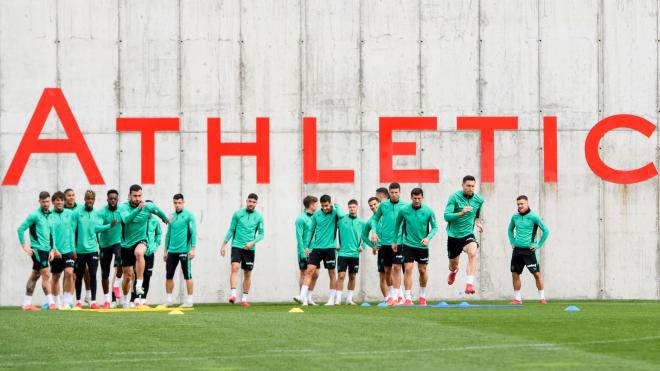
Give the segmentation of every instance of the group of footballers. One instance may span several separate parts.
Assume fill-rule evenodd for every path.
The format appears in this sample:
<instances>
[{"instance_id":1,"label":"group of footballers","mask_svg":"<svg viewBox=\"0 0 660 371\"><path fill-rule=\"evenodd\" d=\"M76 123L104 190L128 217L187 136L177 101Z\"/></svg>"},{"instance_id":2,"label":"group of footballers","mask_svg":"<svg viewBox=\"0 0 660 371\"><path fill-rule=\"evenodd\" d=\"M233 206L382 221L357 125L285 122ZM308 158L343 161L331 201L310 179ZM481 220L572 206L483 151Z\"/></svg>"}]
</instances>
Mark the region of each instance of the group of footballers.
<instances>
[{"instance_id":1,"label":"group of footballers","mask_svg":"<svg viewBox=\"0 0 660 371\"><path fill-rule=\"evenodd\" d=\"M166 264L166 306L173 306L173 279L179 262L186 285L187 295L181 307L193 307L193 286L191 261L195 256L197 233L195 217L184 205L184 196L178 193L173 196L173 212L168 216L150 200L143 201L141 185L131 185L127 202L119 204L119 193L115 189L107 191L107 205L95 209L96 193L92 190L85 191L84 204L76 203L74 190L68 189L64 192L57 191L52 196L44 190L39 195L39 208L30 213L18 229L18 237L23 249L32 258L32 269L28 279L22 309L27 310L54 309L82 309L82 284L84 280L86 289L85 301L91 309L110 308L116 306L118 300L124 308L145 306L155 259L155 252L161 246L162 232L160 221L166 224L163 259ZM255 243L263 238L263 218L255 209L259 197L255 194L249 194L246 207L235 213L221 250L223 257L226 243L232 239L232 297L230 301L234 302L238 267L241 263L246 271L253 265ZM32 296L39 277L47 301L40 307L32 305ZM97 272L100 260L104 302L101 307L96 300ZM249 271L245 275L242 305L248 307ZM114 286L112 292L108 289L114 256ZM25 238L25 231L29 229L29 243ZM60 281L63 272L63 296Z\"/></svg>"},{"instance_id":2,"label":"group of footballers","mask_svg":"<svg viewBox=\"0 0 660 371\"><path fill-rule=\"evenodd\" d=\"M39 194L39 208L28 215L18 229L18 237L23 249L33 260L22 309L82 309L83 281L86 289L85 301L91 309L110 308L120 303L124 308L145 306L156 253L161 244L162 232L160 221L167 225L163 258L166 265L166 306L173 306L173 278L179 262L188 293L181 307L193 307L193 285L191 263L195 256L197 234L195 217L184 205L183 194L173 195L173 212L168 216L150 200L142 201L142 187L131 185L127 202L119 204L119 193L115 189L107 191L107 205L95 209L96 193L90 189L84 193L84 204L77 204L74 190L58 191L51 196L46 190ZM439 232L433 208L423 203L424 196L422 188L411 189L411 203L401 200L401 186L392 182L388 189L380 187L367 203L373 214L366 222L358 216L358 201L351 199L346 213L328 196L306 196L303 200L304 211L294 220L300 272L300 294L293 299L304 305L314 305L313 292L322 262L328 272L330 281L328 305L340 305L347 271L348 282L345 300L348 305L356 305L353 298L362 250L368 246L377 257L381 290L387 305L412 305L412 275L415 261L419 274L419 305L426 305L430 240ZM476 179L469 175L463 178L462 189L451 194L444 210L444 219L447 223L448 285L455 283L461 253L465 252L468 258L465 294L475 294L474 275L477 268L477 253L479 246L473 229L484 232L480 217L484 199L475 192ZM231 241L230 303L238 302L237 289L239 270L243 270L241 305L247 307L256 246L264 237L264 219L256 209L258 196L252 192L247 198L245 207L235 212L220 249L221 256L225 257L227 244ZM527 197L522 195L517 198L518 213L512 216L508 231L512 251L511 268L514 291L513 303L522 303L520 275L525 267L534 275L541 303L546 304L538 254L550 231L540 217L530 210ZM32 305L32 296L39 277L47 301L40 307ZM100 305L96 302L97 272L100 260L104 303ZM112 272L114 277L113 291L109 286ZM29 229L29 243L25 239L25 231Z\"/></svg>"},{"instance_id":3,"label":"group of footballers","mask_svg":"<svg viewBox=\"0 0 660 371\"><path fill-rule=\"evenodd\" d=\"M345 299L347 305L357 305L353 300L356 278L359 268L359 256L365 247L369 247L377 258L381 292L387 305L412 305L412 274L416 261L419 274L419 305L426 305L430 240L438 233L438 227L435 214L432 208L423 203L424 195L422 188L413 188L410 194L411 202L401 200L401 186L397 183L391 183L388 188L376 189L376 195L368 200L369 207L373 214L366 223L358 215L358 203L355 199L348 202L348 213L343 213L338 204L333 204L330 195L322 195L320 200L313 196L308 196L303 199L304 210L295 221L298 258L300 273L300 294L293 299L304 306L316 304L312 295L322 262L329 275L330 285L327 306L341 305L346 271L349 276ZM477 253L479 245L474 233L475 226L479 233L485 232L479 216L485 199L475 192L476 180L473 176L468 175L463 178L462 189L451 194L446 204L443 217L447 225L448 285L454 284L458 272L461 253L465 252L468 257L465 294L475 294L474 277L477 266ZM534 275L541 304L547 303L537 253L548 237L549 231L542 219L530 210L527 197L522 195L517 198L518 213L512 216L508 230L508 235L512 250L511 268L514 290L513 304L522 304L520 275L525 267ZM540 228L541 236L537 233Z\"/></svg>"}]
</instances>

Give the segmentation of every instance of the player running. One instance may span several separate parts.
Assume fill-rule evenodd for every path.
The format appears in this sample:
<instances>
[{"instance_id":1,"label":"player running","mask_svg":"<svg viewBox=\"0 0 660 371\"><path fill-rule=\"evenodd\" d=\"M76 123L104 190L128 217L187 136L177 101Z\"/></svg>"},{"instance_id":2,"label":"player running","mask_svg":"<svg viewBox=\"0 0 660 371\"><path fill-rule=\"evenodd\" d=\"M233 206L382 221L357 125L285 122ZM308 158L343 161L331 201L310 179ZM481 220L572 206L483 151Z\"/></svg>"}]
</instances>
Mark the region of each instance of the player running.
<instances>
[{"instance_id":1,"label":"player running","mask_svg":"<svg viewBox=\"0 0 660 371\"><path fill-rule=\"evenodd\" d=\"M508 235L511 246L513 250L512 254L511 265L514 293L514 299L511 304L522 304L520 275L525 267L532 273L535 279L541 305L547 303L544 293L544 284L540 270L540 264L538 258L538 252L543 246L549 235L549 229L539 215L530 210L527 196L522 195L517 198L517 206L518 212L512 216L508 229ZM539 241L537 233L540 227L542 234Z\"/></svg>"},{"instance_id":2,"label":"player running","mask_svg":"<svg viewBox=\"0 0 660 371\"><path fill-rule=\"evenodd\" d=\"M480 195L475 192L476 179L472 175L468 175L463 178L462 189L451 194L447 202L444 212L444 219L447 223L446 229L448 236L447 247L449 262L449 269L448 284L451 285L454 283L459 266L459 260L461 252L465 251L468 255L468 262L465 294L475 294L474 283L474 276L477 266L477 250L479 245L474 234L474 228L476 224L478 232L483 234L484 230L479 217L484 200Z\"/></svg>"},{"instance_id":3,"label":"player running","mask_svg":"<svg viewBox=\"0 0 660 371\"><path fill-rule=\"evenodd\" d=\"M148 239L147 232L147 227L149 219L149 215L154 214L160 218L164 223L168 223L166 214L153 203L149 202L146 203L142 201L142 187L134 183L129 190L129 201L123 203L118 207L121 218L122 226L122 245L121 258L123 274L122 287L123 295L122 304L125 309L129 307L128 299L133 277L137 274L136 285L136 294L140 299L144 294L143 282L144 276L145 262L144 255L147 250Z\"/></svg>"},{"instance_id":4,"label":"player running","mask_svg":"<svg viewBox=\"0 0 660 371\"><path fill-rule=\"evenodd\" d=\"M348 214L340 218L338 225L339 238L340 246L338 254L338 278L335 305L340 305L342 300L342 295L343 285L347 269L349 274L348 288L346 298L346 304L351 305L358 305L353 302L353 295L356 284L356 278L359 268L359 260L360 254L363 250L363 231L366 224L362 219L358 217L358 202L353 199L348 202Z\"/></svg>"},{"instance_id":5,"label":"player running","mask_svg":"<svg viewBox=\"0 0 660 371\"><path fill-rule=\"evenodd\" d=\"M382 258L385 274L391 276L392 284L392 288L387 300L387 305L404 304L401 289L401 276L403 260L403 253L397 247L395 223L399 212L407 203L400 200L400 185L392 182L389 186L389 192L390 198L381 202L375 215L372 223L381 223L380 228L380 234L372 233L371 243L377 244L379 239L381 244Z\"/></svg>"},{"instance_id":6,"label":"player running","mask_svg":"<svg viewBox=\"0 0 660 371\"><path fill-rule=\"evenodd\" d=\"M297 245L298 265L300 270L299 291L304 283L308 262L308 257L305 252L305 241L309 238L312 216L318 206L318 197L308 195L303 200L303 205L305 209L295 220L296 237ZM314 306L318 305L313 300L313 291L320 272L316 270L310 282L307 298L308 304ZM302 304L302 299L298 295L294 297L294 301Z\"/></svg>"},{"instance_id":7,"label":"player running","mask_svg":"<svg viewBox=\"0 0 660 371\"><path fill-rule=\"evenodd\" d=\"M301 288L300 296L303 302L302 305L306 307L309 303L307 299L312 277L320 267L321 261L323 261L324 267L328 270L330 291L328 301L325 305L328 306L334 305L335 296L337 286L336 267L336 238L337 222L344 214L340 209L338 204L332 204L330 195L324 195L320 197L321 209L316 211L312 216L312 222L310 228L311 232L305 243L306 248L305 253L309 259L304 283Z\"/></svg>"},{"instance_id":8,"label":"player running","mask_svg":"<svg viewBox=\"0 0 660 371\"><path fill-rule=\"evenodd\" d=\"M174 282L173 281L175 271L178 264L181 263L181 267L186 284L187 296L181 307L193 307L193 284L191 266L191 261L195 256L195 251L197 239L196 222L194 215L187 209L184 208L184 196L181 194L174 194L173 199L175 213L171 215L165 239L165 250L163 259L166 263L166 283L167 305L171 307L173 299L172 295Z\"/></svg>"},{"instance_id":9,"label":"player running","mask_svg":"<svg viewBox=\"0 0 660 371\"><path fill-rule=\"evenodd\" d=\"M436 218L434 211L428 206L422 203L423 199L423 190L420 188L414 188L411 192L411 198L412 202L401 209L397 217L395 228L397 232L397 241L401 236L403 244L401 247L403 251L405 268L404 278L405 294L405 305L412 305L412 298L411 294L412 284L412 275L414 267L414 262L417 262L419 274L420 291L419 296L419 305L426 305L426 288L428 280L428 273L427 269L429 260L429 248L430 240L434 237L438 230Z\"/></svg>"},{"instance_id":10,"label":"player running","mask_svg":"<svg viewBox=\"0 0 660 371\"><path fill-rule=\"evenodd\" d=\"M75 257L74 244L75 238L73 228L73 217L74 213L70 210L64 208L65 200L65 196L63 192L57 191L52 196L52 202L54 207L49 216L49 221L52 228L52 237L53 247L50 253L51 287L52 294L59 309L69 309L73 308L74 276ZM63 285L64 287L63 304L60 294L60 289L59 280L63 271L64 273Z\"/></svg>"},{"instance_id":11,"label":"player running","mask_svg":"<svg viewBox=\"0 0 660 371\"><path fill-rule=\"evenodd\" d=\"M85 192L84 201L85 201L84 208L79 210L73 214L72 223L72 228L74 229L76 258L75 261L75 268L76 277L75 281L76 295L76 307L81 308L82 304L80 300L81 296L83 276L86 270L89 271L91 296L90 309L99 309L96 299L97 280L96 275L99 262L99 248L97 234L107 230L118 223L114 220L108 224L103 225L96 212L93 207L95 202L95 193L92 189Z\"/></svg>"},{"instance_id":12,"label":"player running","mask_svg":"<svg viewBox=\"0 0 660 371\"><path fill-rule=\"evenodd\" d=\"M160 221L152 215L149 215L148 219L149 219L147 227L148 228L147 235L148 239L147 244L147 250L145 253L145 267L143 285L144 293L141 299L136 296L136 280L133 281L133 289L131 295L131 302L133 306L139 309L148 306L146 299L148 294L150 283L150 279L153 273L153 268L155 260L155 253L161 244L162 236L162 229L160 225ZM153 202L148 200L145 202Z\"/></svg>"},{"instance_id":13,"label":"player running","mask_svg":"<svg viewBox=\"0 0 660 371\"><path fill-rule=\"evenodd\" d=\"M65 197L65 209L71 210L74 213L79 210L84 209L84 203L80 204L76 203L76 195L73 189L68 188L64 191ZM89 304L91 300L90 280L89 271L85 270L84 276L85 294L85 302ZM74 272L74 281L75 279L75 270Z\"/></svg>"},{"instance_id":14,"label":"player running","mask_svg":"<svg viewBox=\"0 0 660 371\"><path fill-rule=\"evenodd\" d=\"M39 307L32 305L32 296L38 279L41 278L42 282L42 288L46 297L49 309L58 309L51 293L50 276L48 270L48 263L49 253L51 249L51 226L49 222L51 200L49 192L43 191L39 195L39 200L40 208L30 213L17 230L19 241L24 251L32 260L32 270L28 279L26 287L26 293L22 307L23 310L39 310ZM26 243L24 233L28 228L30 231L30 243Z\"/></svg>"},{"instance_id":15,"label":"player running","mask_svg":"<svg viewBox=\"0 0 660 371\"><path fill-rule=\"evenodd\" d=\"M122 228L121 217L118 208L118 190L111 189L107 193L107 205L97 211L97 215L103 224L111 224L114 220L115 224L108 230L99 234L98 237L100 248L100 258L102 277L102 287L105 300L103 306L106 309L111 307L111 302L116 303L117 299L121 297L120 288L122 280L121 255L121 244ZM114 255L114 268L115 278L112 292L110 292L109 283L109 279L111 271L111 264L113 260Z\"/></svg>"},{"instance_id":16,"label":"player running","mask_svg":"<svg viewBox=\"0 0 660 371\"><path fill-rule=\"evenodd\" d=\"M377 268L379 275L379 281L381 292L386 302L393 289L391 274L386 274L382 254L380 240L377 240L376 245L372 243L368 246L374 246L372 253L377 256ZM369 198L368 203L370 209L374 215L375 215L380 203L384 200L389 198L389 193L387 188L377 188L376 197ZM372 215L365 225L364 233L363 237L364 241L371 240L368 233L374 228L377 237L380 233L382 222L374 224L374 216Z\"/></svg>"},{"instance_id":17,"label":"player running","mask_svg":"<svg viewBox=\"0 0 660 371\"><path fill-rule=\"evenodd\" d=\"M239 268L243 269L243 292L241 303L242 307L249 307L248 299L248 295L251 284L251 275L254 265L256 243L260 242L264 236L264 223L262 215L256 209L258 197L255 193L250 193L247 198L246 203L246 207L237 211L233 214L230 226L220 250L221 256L225 257L225 248L229 241L232 240L230 285L231 291L229 302L233 304L237 299L236 289L237 285Z\"/></svg>"}]
</instances>

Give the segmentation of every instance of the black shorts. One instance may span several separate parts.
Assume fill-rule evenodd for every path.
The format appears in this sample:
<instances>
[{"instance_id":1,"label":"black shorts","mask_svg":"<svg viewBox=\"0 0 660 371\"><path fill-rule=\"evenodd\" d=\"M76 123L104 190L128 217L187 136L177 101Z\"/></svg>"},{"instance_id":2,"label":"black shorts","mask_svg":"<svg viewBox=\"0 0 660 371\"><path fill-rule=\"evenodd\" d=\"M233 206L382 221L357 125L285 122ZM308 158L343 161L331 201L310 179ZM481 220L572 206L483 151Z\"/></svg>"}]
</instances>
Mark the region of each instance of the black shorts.
<instances>
[{"instance_id":1,"label":"black shorts","mask_svg":"<svg viewBox=\"0 0 660 371\"><path fill-rule=\"evenodd\" d=\"M181 262L181 266L183 275L185 280L189 280L192 279L191 264L188 253L181 253L169 252L167 256L166 267L166 279L173 279L177 265Z\"/></svg>"},{"instance_id":2,"label":"black shorts","mask_svg":"<svg viewBox=\"0 0 660 371\"><path fill-rule=\"evenodd\" d=\"M396 254L392 249L392 245L382 245L380 250L382 254L383 265L386 267L390 267L394 264L403 264L403 253L400 245L398 248Z\"/></svg>"},{"instance_id":3,"label":"black shorts","mask_svg":"<svg viewBox=\"0 0 660 371\"><path fill-rule=\"evenodd\" d=\"M358 273L359 269L359 257L345 257L339 256L337 262L337 268L338 272L344 272L348 270L349 273Z\"/></svg>"},{"instance_id":4,"label":"black shorts","mask_svg":"<svg viewBox=\"0 0 660 371\"><path fill-rule=\"evenodd\" d=\"M50 265L50 269L51 273L58 274L63 272L65 268L74 268L75 264L75 261L72 256L72 253L60 254L63 256L60 258L54 258Z\"/></svg>"},{"instance_id":5,"label":"black shorts","mask_svg":"<svg viewBox=\"0 0 660 371\"><path fill-rule=\"evenodd\" d=\"M379 245L379 249L377 253L377 268L379 273L384 273L385 269L384 265L383 252L382 248Z\"/></svg>"},{"instance_id":6,"label":"black shorts","mask_svg":"<svg viewBox=\"0 0 660 371\"><path fill-rule=\"evenodd\" d=\"M114 255L114 267L121 266L121 257L122 253L121 244L115 244L110 246L101 248L100 251L102 278L106 279L109 278L110 272L110 267Z\"/></svg>"},{"instance_id":7,"label":"black shorts","mask_svg":"<svg viewBox=\"0 0 660 371\"><path fill-rule=\"evenodd\" d=\"M250 271L253 270L255 257L255 250L248 250L241 248L236 247L232 247L231 258L231 263L241 263L241 269Z\"/></svg>"},{"instance_id":8,"label":"black shorts","mask_svg":"<svg viewBox=\"0 0 660 371\"><path fill-rule=\"evenodd\" d=\"M140 241L129 248L121 247L121 267L133 267L136 262L135 251L136 247L140 244L147 246L147 241Z\"/></svg>"},{"instance_id":9,"label":"black shorts","mask_svg":"<svg viewBox=\"0 0 660 371\"><path fill-rule=\"evenodd\" d=\"M308 265L308 258L306 257L298 257L298 262L300 270L306 270Z\"/></svg>"},{"instance_id":10,"label":"black shorts","mask_svg":"<svg viewBox=\"0 0 660 371\"><path fill-rule=\"evenodd\" d=\"M522 248L514 247L511 260L511 272L515 272L521 274L523 270L526 266L530 273L540 272L540 265L536 255L536 251L533 251L528 248Z\"/></svg>"},{"instance_id":11,"label":"black shorts","mask_svg":"<svg viewBox=\"0 0 660 371\"><path fill-rule=\"evenodd\" d=\"M411 263L416 262L419 264L428 264L429 260L429 252L428 248L419 248L407 246L402 246L404 255L404 263Z\"/></svg>"},{"instance_id":12,"label":"black shorts","mask_svg":"<svg viewBox=\"0 0 660 371\"><path fill-rule=\"evenodd\" d=\"M479 247L479 243L478 243L474 234L471 234L461 238L448 237L447 244L447 251L449 259L453 259L459 256L462 252L465 246L471 243L477 243L477 247Z\"/></svg>"},{"instance_id":13,"label":"black shorts","mask_svg":"<svg viewBox=\"0 0 660 371\"><path fill-rule=\"evenodd\" d=\"M336 248L318 248L311 251L308 260L308 264L316 266L319 269L322 260L325 268L329 270L334 270L336 267Z\"/></svg>"},{"instance_id":14,"label":"black shorts","mask_svg":"<svg viewBox=\"0 0 660 371\"><path fill-rule=\"evenodd\" d=\"M42 269L48 268L49 251L45 251L33 249L33 254L31 258L32 260L33 265L32 266L32 270L39 271Z\"/></svg>"}]
</instances>

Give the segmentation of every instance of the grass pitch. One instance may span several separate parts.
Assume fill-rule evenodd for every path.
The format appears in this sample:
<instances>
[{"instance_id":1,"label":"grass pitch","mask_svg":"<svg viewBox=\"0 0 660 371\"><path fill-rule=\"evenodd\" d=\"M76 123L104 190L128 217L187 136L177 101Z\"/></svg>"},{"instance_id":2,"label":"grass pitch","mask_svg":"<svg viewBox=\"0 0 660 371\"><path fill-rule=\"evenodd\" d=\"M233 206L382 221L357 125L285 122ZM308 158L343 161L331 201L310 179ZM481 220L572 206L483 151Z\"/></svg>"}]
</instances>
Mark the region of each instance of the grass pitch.
<instances>
[{"instance_id":1,"label":"grass pitch","mask_svg":"<svg viewBox=\"0 0 660 371\"><path fill-rule=\"evenodd\" d=\"M0 308L0 369L262 369L403 369L410 371L421 369L495 369L520 370L533 368L556 369L639 369L660 370L660 301L577 301L551 302L544 306L530 301L519 309L337 307L305 307L303 313L287 313L294 305L254 305L249 308L227 305L200 305L182 315L170 315L166 312L99 313L84 311L54 311L24 312L16 308ZM582 311L569 313L563 310L567 305L577 305ZM501 302L479 302L483 304L505 304Z\"/></svg>"}]
</instances>

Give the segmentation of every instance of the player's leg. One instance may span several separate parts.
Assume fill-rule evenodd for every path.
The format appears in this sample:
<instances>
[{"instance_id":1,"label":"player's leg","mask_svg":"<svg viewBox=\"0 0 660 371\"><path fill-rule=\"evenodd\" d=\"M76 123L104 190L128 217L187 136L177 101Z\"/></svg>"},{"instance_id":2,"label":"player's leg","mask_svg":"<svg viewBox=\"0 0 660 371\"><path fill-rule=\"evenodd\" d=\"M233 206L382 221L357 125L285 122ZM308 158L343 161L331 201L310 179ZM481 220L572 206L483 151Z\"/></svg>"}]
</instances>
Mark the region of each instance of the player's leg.
<instances>
[{"instance_id":1,"label":"player's leg","mask_svg":"<svg viewBox=\"0 0 660 371\"><path fill-rule=\"evenodd\" d=\"M426 305L426 291L428 280L428 263L424 263L418 262L419 280L420 285L419 300L419 305Z\"/></svg>"},{"instance_id":2,"label":"player's leg","mask_svg":"<svg viewBox=\"0 0 660 371\"><path fill-rule=\"evenodd\" d=\"M346 276L346 272L348 268L348 259L344 257L338 257L337 271L338 275L336 286L335 304L340 305L341 304L342 292L344 285L344 281Z\"/></svg>"},{"instance_id":3,"label":"player's leg","mask_svg":"<svg viewBox=\"0 0 660 371\"><path fill-rule=\"evenodd\" d=\"M82 291L82 287L85 269L85 254L77 254L77 258L76 258L74 271L75 275L76 306L76 307L81 308L82 306L81 299Z\"/></svg>"},{"instance_id":4,"label":"player's leg","mask_svg":"<svg viewBox=\"0 0 660 371\"><path fill-rule=\"evenodd\" d=\"M241 301L241 305L245 307L249 307L248 299L249 291L251 287L251 275L254 265L255 251L242 249L241 252L242 259L241 264L241 268L243 272L243 292Z\"/></svg>"},{"instance_id":5,"label":"player's leg","mask_svg":"<svg viewBox=\"0 0 660 371\"><path fill-rule=\"evenodd\" d=\"M193 307L193 281L192 276L191 261L188 254L180 254L180 259L183 276L186 284L187 296L184 303L180 307Z\"/></svg>"},{"instance_id":6,"label":"player's leg","mask_svg":"<svg viewBox=\"0 0 660 371\"><path fill-rule=\"evenodd\" d=\"M460 255L463 250L462 240L452 237L448 237L447 242L447 254L449 261L448 270L449 268L449 273L447 281L449 285L453 285L454 282L459 269Z\"/></svg>"},{"instance_id":7,"label":"player's leg","mask_svg":"<svg viewBox=\"0 0 660 371\"><path fill-rule=\"evenodd\" d=\"M133 285L134 275L134 271L135 257L133 248L121 248L122 279L122 289L123 293L122 306L126 308L130 307L128 302L130 297L131 287Z\"/></svg>"},{"instance_id":8,"label":"player's leg","mask_svg":"<svg viewBox=\"0 0 660 371\"><path fill-rule=\"evenodd\" d=\"M31 271L27 281L26 286L25 296L22 307L23 310L39 310L39 308L32 305L32 298L37 282L40 277L40 265L37 265L35 270L35 264L33 264L33 268ZM33 255L33 263L37 262L36 261ZM36 250L34 253L36 254Z\"/></svg>"},{"instance_id":9,"label":"player's leg","mask_svg":"<svg viewBox=\"0 0 660 371\"><path fill-rule=\"evenodd\" d=\"M62 275L62 271L64 270L64 263L63 258L55 258L50 265L50 271L51 273L50 278L51 294L53 295L55 302L58 308L62 308L61 292L60 279Z\"/></svg>"},{"instance_id":10,"label":"player's leg","mask_svg":"<svg viewBox=\"0 0 660 371\"><path fill-rule=\"evenodd\" d=\"M144 289L144 296L141 302L142 305L146 305L146 298L149 290L150 282L153 272L153 268L154 264L155 254L151 254L150 256L145 256L145 267L143 287Z\"/></svg>"},{"instance_id":11,"label":"player's leg","mask_svg":"<svg viewBox=\"0 0 660 371\"><path fill-rule=\"evenodd\" d=\"M100 248L100 256L101 278L102 288L104 296L104 301L103 308L109 308L112 300L112 295L110 291L109 282L113 253L112 247Z\"/></svg>"},{"instance_id":12,"label":"player's leg","mask_svg":"<svg viewBox=\"0 0 660 371\"><path fill-rule=\"evenodd\" d=\"M139 243L135 248L135 256L136 264L135 262L136 270L136 295L141 298L144 293L143 284L145 265L145 261L144 256L146 252L147 248L145 243Z\"/></svg>"},{"instance_id":13,"label":"player's leg","mask_svg":"<svg viewBox=\"0 0 660 371\"><path fill-rule=\"evenodd\" d=\"M90 280L90 276L89 271L85 269L83 277L84 278L85 292L85 302L89 305L91 302Z\"/></svg>"},{"instance_id":14,"label":"player's leg","mask_svg":"<svg viewBox=\"0 0 660 371\"><path fill-rule=\"evenodd\" d=\"M538 261L538 256L536 251L527 250L525 255L525 264L530 272L534 275L536 286L538 291L540 303L545 304L547 303L544 292L544 284L542 276L540 270L540 265Z\"/></svg>"},{"instance_id":15,"label":"player's leg","mask_svg":"<svg viewBox=\"0 0 660 371\"><path fill-rule=\"evenodd\" d=\"M348 305L357 305L353 301L353 296L356 285L356 276L358 272L359 268L359 258L350 258L348 269L349 275L348 287L346 301Z\"/></svg>"},{"instance_id":16,"label":"player's leg","mask_svg":"<svg viewBox=\"0 0 660 371\"><path fill-rule=\"evenodd\" d=\"M123 277L122 261L121 260L122 251L121 244L117 244L113 245L114 265L115 272L115 276L113 285L112 300L113 302L117 301L121 296L121 289Z\"/></svg>"},{"instance_id":17,"label":"player's leg","mask_svg":"<svg viewBox=\"0 0 660 371\"><path fill-rule=\"evenodd\" d=\"M312 283L316 284L315 283L316 281L315 277L318 277L319 273L318 272L317 265L312 262L311 257L310 253L310 258L305 274L304 282L301 288L300 297L302 301L302 305L305 306L309 304L310 299L311 295L310 292L313 288Z\"/></svg>"},{"instance_id":18,"label":"player's leg","mask_svg":"<svg viewBox=\"0 0 660 371\"><path fill-rule=\"evenodd\" d=\"M179 253L168 253L166 261L166 306L172 306L173 302L173 284L174 286L173 280L175 273L179 260Z\"/></svg>"},{"instance_id":19,"label":"player's leg","mask_svg":"<svg viewBox=\"0 0 660 371\"><path fill-rule=\"evenodd\" d=\"M544 293L544 282L540 271L536 271L538 272L533 273L533 275L535 279L536 286L538 291L539 297L541 304L546 304L547 302Z\"/></svg>"},{"instance_id":20,"label":"player's leg","mask_svg":"<svg viewBox=\"0 0 660 371\"><path fill-rule=\"evenodd\" d=\"M403 299L402 295L403 293L401 285L402 278L403 258L403 254L402 245L400 245L395 253L393 251L394 257L392 263L392 278L395 295L398 304L403 304Z\"/></svg>"},{"instance_id":21,"label":"player's leg","mask_svg":"<svg viewBox=\"0 0 660 371\"><path fill-rule=\"evenodd\" d=\"M467 272L465 294L474 294L475 290L473 285L474 283L474 277L477 267L477 254L478 244L475 242L470 242L464 247L464 251L468 254L468 261Z\"/></svg>"},{"instance_id":22,"label":"player's leg","mask_svg":"<svg viewBox=\"0 0 660 371\"><path fill-rule=\"evenodd\" d=\"M299 273L300 273L299 278L299 289L298 293L299 293L305 280L305 276L307 268L307 258L305 257L298 257ZM302 300L299 294L293 297L294 301L298 303L302 303Z\"/></svg>"},{"instance_id":23,"label":"player's leg","mask_svg":"<svg viewBox=\"0 0 660 371\"><path fill-rule=\"evenodd\" d=\"M521 284L520 273L513 271L512 274L512 281L514 293L514 300L511 302L514 304L520 304L522 303L522 299L520 291L521 289Z\"/></svg>"},{"instance_id":24,"label":"player's leg","mask_svg":"<svg viewBox=\"0 0 660 371\"><path fill-rule=\"evenodd\" d=\"M73 307L73 297L75 288L74 277L74 263L73 259L69 256L65 261L64 276L63 280L64 282L64 298L65 306L69 307L69 308Z\"/></svg>"},{"instance_id":25,"label":"player's leg","mask_svg":"<svg viewBox=\"0 0 660 371\"><path fill-rule=\"evenodd\" d=\"M99 261L99 257L97 252L87 255L86 263L87 267L86 271L89 271L90 285L87 290L91 292L91 296L90 309L100 309L96 301L97 279L97 272Z\"/></svg>"}]
</instances>

